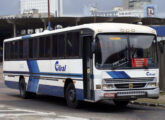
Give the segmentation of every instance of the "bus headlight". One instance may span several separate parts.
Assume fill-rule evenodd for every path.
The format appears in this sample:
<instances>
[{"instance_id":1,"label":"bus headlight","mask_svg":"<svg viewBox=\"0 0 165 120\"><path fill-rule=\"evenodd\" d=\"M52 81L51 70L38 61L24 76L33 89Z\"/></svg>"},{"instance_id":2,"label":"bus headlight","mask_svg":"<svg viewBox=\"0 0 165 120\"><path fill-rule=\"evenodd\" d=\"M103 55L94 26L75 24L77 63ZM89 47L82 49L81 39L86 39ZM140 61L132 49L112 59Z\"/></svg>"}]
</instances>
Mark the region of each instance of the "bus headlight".
<instances>
[{"instance_id":1,"label":"bus headlight","mask_svg":"<svg viewBox=\"0 0 165 120\"><path fill-rule=\"evenodd\" d=\"M157 87L159 85L156 83L149 83L148 82L147 87Z\"/></svg>"},{"instance_id":2,"label":"bus headlight","mask_svg":"<svg viewBox=\"0 0 165 120\"><path fill-rule=\"evenodd\" d=\"M103 86L103 90L109 90L114 88L114 85L112 84L104 84Z\"/></svg>"}]
</instances>

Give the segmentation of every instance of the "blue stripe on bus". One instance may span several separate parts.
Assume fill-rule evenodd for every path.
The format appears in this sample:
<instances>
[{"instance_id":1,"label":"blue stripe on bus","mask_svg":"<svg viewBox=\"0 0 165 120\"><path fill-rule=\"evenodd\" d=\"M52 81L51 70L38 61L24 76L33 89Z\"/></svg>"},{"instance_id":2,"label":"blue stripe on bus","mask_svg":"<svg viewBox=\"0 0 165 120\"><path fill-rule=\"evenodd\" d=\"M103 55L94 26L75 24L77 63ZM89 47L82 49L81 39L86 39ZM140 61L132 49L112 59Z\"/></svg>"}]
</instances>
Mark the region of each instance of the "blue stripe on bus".
<instances>
[{"instance_id":1,"label":"blue stripe on bus","mask_svg":"<svg viewBox=\"0 0 165 120\"><path fill-rule=\"evenodd\" d=\"M45 85L39 85L38 92L38 93L47 95L51 95L60 97L64 97L64 87L53 86Z\"/></svg>"},{"instance_id":2,"label":"blue stripe on bus","mask_svg":"<svg viewBox=\"0 0 165 120\"><path fill-rule=\"evenodd\" d=\"M64 87L55 86L43 85L39 85L38 93L42 94L55 96L60 97L64 97ZM76 96L77 100L84 100L84 94L82 89L76 89Z\"/></svg>"},{"instance_id":3,"label":"blue stripe on bus","mask_svg":"<svg viewBox=\"0 0 165 120\"><path fill-rule=\"evenodd\" d=\"M84 100L84 90L82 89L76 89L76 99L79 100Z\"/></svg>"},{"instance_id":4,"label":"blue stripe on bus","mask_svg":"<svg viewBox=\"0 0 165 120\"><path fill-rule=\"evenodd\" d=\"M28 82L27 91L31 92L35 92L36 93L38 88L39 80L40 79L34 78L33 79L32 75L33 74L30 74L29 81ZM27 62L28 68L30 72L31 73L35 73L39 73L39 68L36 60L28 60Z\"/></svg>"},{"instance_id":5,"label":"blue stripe on bus","mask_svg":"<svg viewBox=\"0 0 165 120\"><path fill-rule=\"evenodd\" d=\"M43 85L39 85L38 92L38 93L42 94L55 96L60 97L64 97L64 88L62 87L55 86ZM15 89L19 89L19 83L17 82L9 81L5 80L5 85L10 88ZM84 96L83 89L76 89L76 96L78 100L83 100L84 98Z\"/></svg>"},{"instance_id":6,"label":"blue stripe on bus","mask_svg":"<svg viewBox=\"0 0 165 120\"><path fill-rule=\"evenodd\" d=\"M39 73L39 68L36 60L28 60L27 62L29 70L31 73Z\"/></svg>"},{"instance_id":7,"label":"blue stripe on bus","mask_svg":"<svg viewBox=\"0 0 165 120\"><path fill-rule=\"evenodd\" d=\"M15 89L19 89L19 84L20 83L16 82L5 80L5 85L9 88Z\"/></svg>"},{"instance_id":8,"label":"blue stripe on bus","mask_svg":"<svg viewBox=\"0 0 165 120\"><path fill-rule=\"evenodd\" d=\"M52 76L65 77L79 78L83 78L83 74L69 73L49 73L45 72L33 73L29 72L15 71L3 71L3 73L7 73L16 74L27 74L31 75L29 74L36 76L43 75L48 76Z\"/></svg>"},{"instance_id":9,"label":"blue stripe on bus","mask_svg":"<svg viewBox=\"0 0 165 120\"><path fill-rule=\"evenodd\" d=\"M26 35L21 37L23 38L21 39L26 39L31 38L31 35Z\"/></svg>"},{"instance_id":10,"label":"blue stripe on bus","mask_svg":"<svg viewBox=\"0 0 165 120\"><path fill-rule=\"evenodd\" d=\"M83 74L71 73L49 73L45 72L41 72L38 74L45 75L55 76L64 77L68 77L79 78L83 78Z\"/></svg>"},{"instance_id":11,"label":"blue stripe on bus","mask_svg":"<svg viewBox=\"0 0 165 120\"><path fill-rule=\"evenodd\" d=\"M123 71L113 71L111 72L107 72L112 78L117 79L129 79L131 77Z\"/></svg>"}]
</instances>

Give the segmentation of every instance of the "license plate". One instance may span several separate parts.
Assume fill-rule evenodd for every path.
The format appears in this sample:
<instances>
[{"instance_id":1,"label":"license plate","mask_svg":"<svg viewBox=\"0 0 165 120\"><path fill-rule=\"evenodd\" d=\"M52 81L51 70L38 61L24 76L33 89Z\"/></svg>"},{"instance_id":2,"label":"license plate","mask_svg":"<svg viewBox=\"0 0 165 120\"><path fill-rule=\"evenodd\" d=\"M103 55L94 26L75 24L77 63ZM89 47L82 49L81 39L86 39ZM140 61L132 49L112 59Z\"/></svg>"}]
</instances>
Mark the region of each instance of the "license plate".
<instances>
[{"instance_id":1,"label":"license plate","mask_svg":"<svg viewBox=\"0 0 165 120\"><path fill-rule=\"evenodd\" d=\"M107 98L114 98L115 97L115 93L104 93L104 97Z\"/></svg>"}]
</instances>

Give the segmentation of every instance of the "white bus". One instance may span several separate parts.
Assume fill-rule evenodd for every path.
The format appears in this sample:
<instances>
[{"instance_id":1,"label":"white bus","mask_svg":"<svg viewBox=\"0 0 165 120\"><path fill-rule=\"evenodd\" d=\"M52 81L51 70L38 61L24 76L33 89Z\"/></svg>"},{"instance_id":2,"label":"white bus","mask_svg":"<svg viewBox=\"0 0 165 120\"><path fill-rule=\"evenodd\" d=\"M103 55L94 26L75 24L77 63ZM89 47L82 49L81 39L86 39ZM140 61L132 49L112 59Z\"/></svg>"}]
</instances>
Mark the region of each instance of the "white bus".
<instances>
[{"instance_id":1,"label":"white bus","mask_svg":"<svg viewBox=\"0 0 165 120\"><path fill-rule=\"evenodd\" d=\"M141 25L114 23L95 23L93 24L88 24L60 29L41 33L8 39L4 40L4 50L3 69L5 85L10 88L19 89L21 97L28 98L35 94L45 94L65 98L68 106L73 107L77 107L81 101L96 102L104 100L113 100L116 105L125 106L129 103L130 100L134 100L140 98L159 98L159 89L158 85L159 81L159 76L158 61L157 48L156 31L149 27Z\"/></svg>"}]
</instances>

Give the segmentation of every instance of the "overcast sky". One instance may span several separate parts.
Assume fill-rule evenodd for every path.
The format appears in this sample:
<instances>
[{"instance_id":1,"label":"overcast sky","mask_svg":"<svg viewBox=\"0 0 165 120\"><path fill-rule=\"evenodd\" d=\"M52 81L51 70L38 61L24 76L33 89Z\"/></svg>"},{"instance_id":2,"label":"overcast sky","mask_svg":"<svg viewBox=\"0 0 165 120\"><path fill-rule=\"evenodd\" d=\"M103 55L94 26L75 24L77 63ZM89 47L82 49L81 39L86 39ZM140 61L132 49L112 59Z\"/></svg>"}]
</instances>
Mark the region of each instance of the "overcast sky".
<instances>
[{"instance_id":1,"label":"overcast sky","mask_svg":"<svg viewBox=\"0 0 165 120\"><path fill-rule=\"evenodd\" d=\"M63 0L64 14L74 15L74 14L78 15L82 15L83 13L83 9L85 5L89 5L92 4L97 3L98 8L104 10L110 10L114 7L117 6L121 6L122 4L122 0ZM2 15L6 15L19 14L19 0L0 0L0 13L1 17ZM156 4L158 8L158 13L159 17L165 17L165 9L164 4L165 6L165 0L153 0L153 4Z\"/></svg>"}]
</instances>

